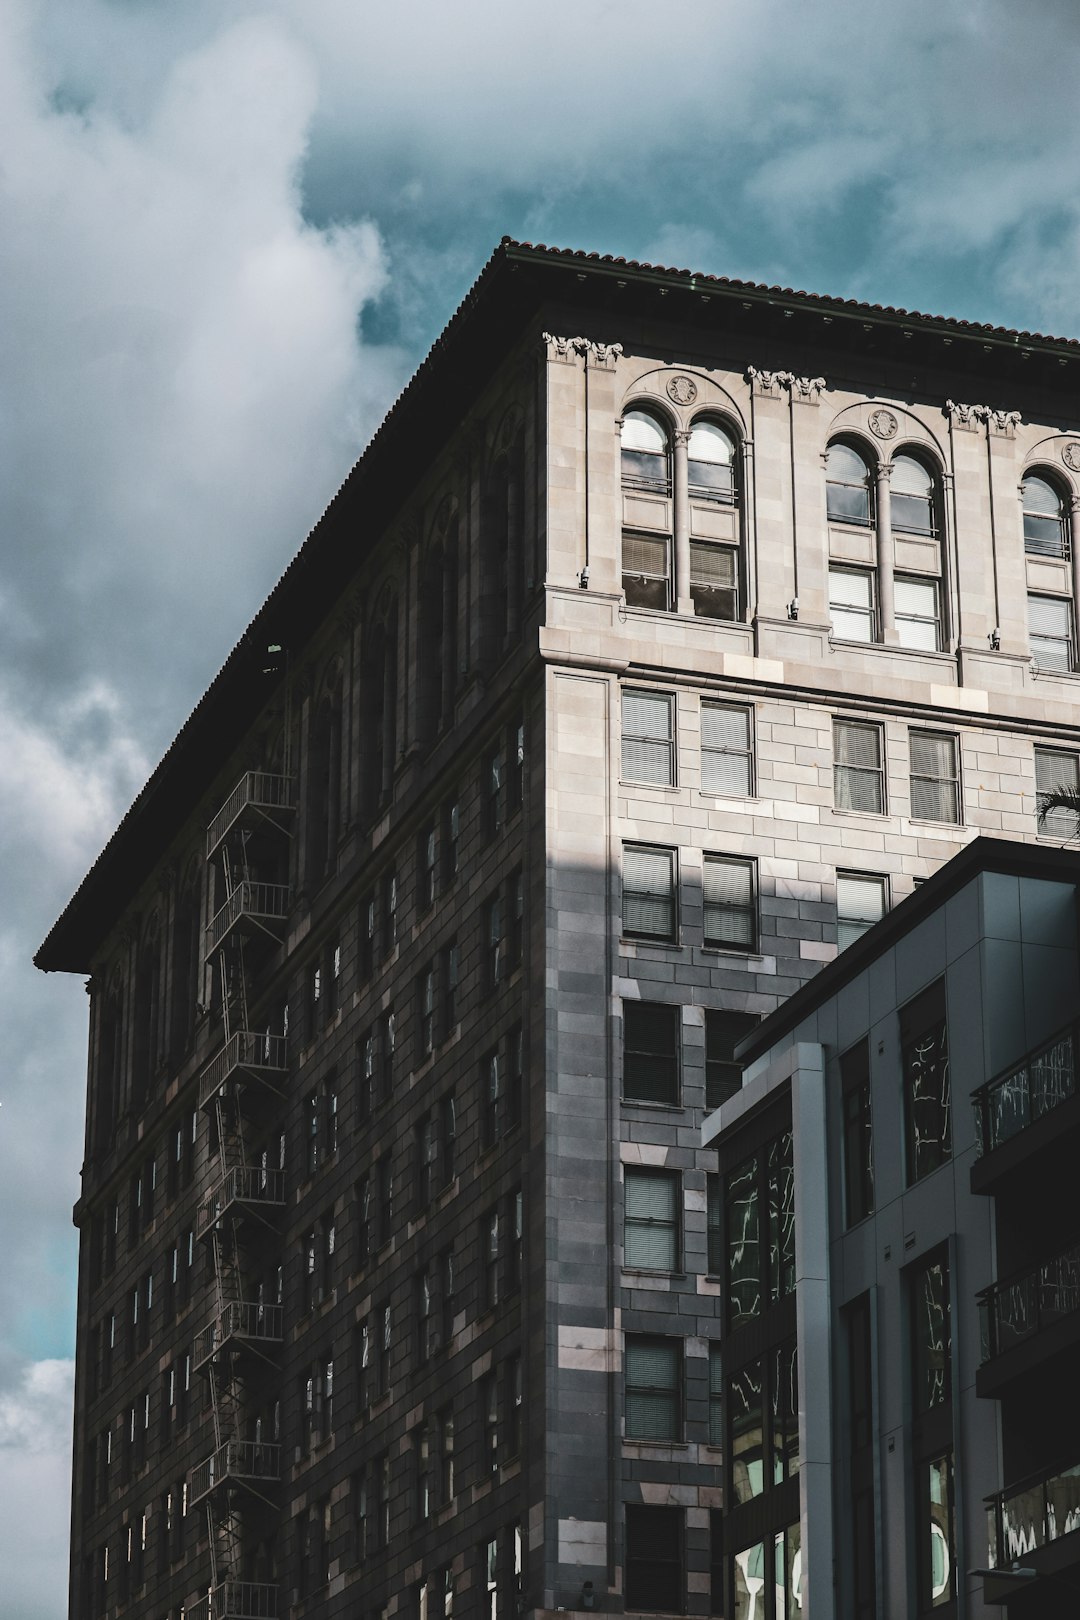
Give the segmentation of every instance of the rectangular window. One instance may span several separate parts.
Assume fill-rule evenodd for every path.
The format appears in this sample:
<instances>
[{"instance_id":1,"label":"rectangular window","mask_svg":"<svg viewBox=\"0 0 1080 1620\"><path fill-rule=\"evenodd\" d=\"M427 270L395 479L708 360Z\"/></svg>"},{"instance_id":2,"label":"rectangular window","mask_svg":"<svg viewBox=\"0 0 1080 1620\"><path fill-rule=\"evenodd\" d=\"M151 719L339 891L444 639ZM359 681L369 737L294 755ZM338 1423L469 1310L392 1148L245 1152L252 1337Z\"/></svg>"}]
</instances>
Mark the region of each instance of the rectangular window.
<instances>
[{"instance_id":1,"label":"rectangular window","mask_svg":"<svg viewBox=\"0 0 1080 1620\"><path fill-rule=\"evenodd\" d=\"M829 611L835 638L842 641L871 643L877 640L873 574L868 572L831 567L829 571Z\"/></svg>"},{"instance_id":2,"label":"rectangular window","mask_svg":"<svg viewBox=\"0 0 1080 1620\"><path fill-rule=\"evenodd\" d=\"M894 598L896 630L900 644L905 647L925 651L939 651L941 646L939 582L932 578L919 578L897 575L894 581Z\"/></svg>"},{"instance_id":3,"label":"rectangular window","mask_svg":"<svg viewBox=\"0 0 1080 1620\"><path fill-rule=\"evenodd\" d=\"M671 695L643 691L625 690L622 695L622 776L626 781L660 785L674 785L675 775L673 711L675 698Z\"/></svg>"},{"instance_id":4,"label":"rectangular window","mask_svg":"<svg viewBox=\"0 0 1080 1620\"><path fill-rule=\"evenodd\" d=\"M383 1247L390 1241L393 1231L393 1184L391 1156L387 1154L380 1158L376 1166L378 1201L378 1227L377 1240L379 1247Z\"/></svg>"},{"instance_id":5,"label":"rectangular window","mask_svg":"<svg viewBox=\"0 0 1080 1620\"><path fill-rule=\"evenodd\" d=\"M678 1106L679 1092L681 1009L677 1006L627 1000L623 1002L623 1095L626 1100L647 1102L668 1106Z\"/></svg>"},{"instance_id":6,"label":"rectangular window","mask_svg":"<svg viewBox=\"0 0 1080 1620\"><path fill-rule=\"evenodd\" d=\"M441 1027L443 1039L448 1038L458 1023L458 989L460 973L460 957L456 938L443 947L441 958L442 972L442 1009Z\"/></svg>"},{"instance_id":7,"label":"rectangular window","mask_svg":"<svg viewBox=\"0 0 1080 1620\"><path fill-rule=\"evenodd\" d=\"M734 796L750 796L753 792L753 751L750 709L702 701L701 709L701 787L705 791Z\"/></svg>"},{"instance_id":8,"label":"rectangular window","mask_svg":"<svg viewBox=\"0 0 1080 1620\"><path fill-rule=\"evenodd\" d=\"M756 864L753 860L706 854L703 863L704 944L728 950L752 952L757 950Z\"/></svg>"},{"instance_id":9,"label":"rectangular window","mask_svg":"<svg viewBox=\"0 0 1080 1620\"><path fill-rule=\"evenodd\" d=\"M723 1441L723 1396L722 1353L721 1346L713 1341L709 1346L709 1444L722 1447Z\"/></svg>"},{"instance_id":10,"label":"rectangular window","mask_svg":"<svg viewBox=\"0 0 1080 1620\"><path fill-rule=\"evenodd\" d=\"M960 802L956 737L948 734L912 730L909 735L910 747L911 818L957 825L960 820Z\"/></svg>"},{"instance_id":11,"label":"rectangular window","mask_svg":"<svg viewBox=\"0 0 1080 1620\"><path fill-rule=\"evenodd\" d=\"M445 1505L453 1501L456 1493L455 1430L453 1410L451 1406L446 1406L438 1413L436 1419L439 1443L440 1489L440 1502Z\"/></svg>"},{"instance_id":12,"label":"rectangular window","mask_svg":"<svg viewBox=\"0 0 1080 1620\"><path fill-rule=\"evenodd\" d=\"M759 1014L709 1009L705 1012L706 1075L706 1108L713 1111L742 1087L742 1065L736 1061L734 1054L736 1045L759 1023Z\"/></svg>"},{"instance_id":13,"label":"rectangular window","mask_svg":"<svg viewBox=\"0 0 1080 1620\"><path fill-rule=\"evenodd\" d=\"M680 1402L680 1370L681 1342L677 1340L627 1335L625 1341L625 1434L628 1439L677 1441L681 1439Z\"/></svg>"},{"instance_id":14,"label":"rectangular window","mask_svg":"<svg viewBox=\"0 0 1080 1620\"><path fill-rule=\"evenodd\" d=\"M671 608L670 573L670 540L666 537L624 532L622 540L622 586L628 606L667 611Z\"/></svg>"},{"instance_id":15,"label":"rectangular window","mask_svg":"<svg viewBox=\"0 0 1080 1620\"><path fill-rule=\"evenodd\" d=\"M391 1008L382 1015L378 1032L377 1054L380 1067L379 1101L384 1102L389 1099L393 1091L396 1032L395 1014Z\"/></svg>"},{"instance_id":16,"label":"rectangular window","mask_svg":"<svg viewBox=\"0 0 1080 1620\"><path fill-rule=\"evenodd\" d=\"M624 1246L623 1263L626 1268L670 1272L677 1272L680 1261L679 1180L676 1172L626 1167L624 1184Z\"/></svg>"},{"instance_id":17,"label":"rectangular window","mask_svg":"<svg viewBox=\"0 0 1080 1620\"><path fill-rule=\"evenodd\" d=\"M507 1359L505 1366L505 1386L507 1417L506 1450L509 1457L517 1456L520 1450L522 1427L521 1423L523 1404L522 1362L519 1354Z\"/></svg>"},{"instance_id":18,"label":"rectangular window","mask_svg":"<svg viewBox=\"0 0 1080 1620\"><path fill-rule=\"evenodd\" d=\"M500 1133L501 1097L502 1082L501 1077L501 1061L498 1048L493 1048L481 1061L481 1083L483 1102L481 1141L483 1150L488 1151L497 1143Z\"/></svg>"},{"instance_id":19,"label":"rectangular window","mask_svg":"<svg viewBox=\"0 0 1080 1620\"><path fill-rule=\"evenodd\" d=\"M626 1549L625 1554L626 1608L650 1612L682 1613L684 1608L683 1549L683 1512L682 1508L626 1504Z\"/></svg>"},{"instance_id":20,"label":"rectangular window","mask_svg":"<svg viewBox=\"0 0 1080 1620\"><path fill-rule=\"evenodd\" d=\"M910 1300L912 1343L913 1411L918 1415L951 1404L951 1321L948 1256L943 1250L910 1271Z\"/></svg>"},{"instance_id":21,"label":"rectangular window","mask_svg":"<svg viewBox=\"0 0 1080 1620\"><path fill-rule=\"evenodd\" d=\"M904 1095L907 1179L910 1185L932 1172L951 1159L951 1117L945 982L943 978L900 1010L900 1036Z\"/></svg>"},{"instance_id":22,"label":"rectangular window","mask_svg":"<svg viewBox=\"0 0 1080 1620\"><path fill-rule=\"evenodd\" d=\"M397 914L398 894L397 872L392 870L383 877L383 936L382 945L384 959L389 957L397 946L398 934L398 919Z\"/></svg>"},{"instance_id":23,"label":"rectangular window","mask_svg":"<svg viewBox=\"0 0 1080 1620\"><path fill-rule=\"evenodd\" d=\"M722 1180L718 1174L708 1174L706 1179L707 1189L707 1263L709 1275L715 1277L722 1275L724 1267L724 1250L722 1232Z\"/></svg>"},{"instance_id":24,"label":"rectangular window","mask_svg":"<svg viewBox=\"0 0 1080 1620\"><path fill-rule=\"evenodd\" d=\"M1028 595L1029 640L1032 656L1036 664L1043 668L1069 671L1074 667L1072 610L1071 601L1062 598Z\"/></svg>"},{"instance_id":25,"label":"rectangular window","mask_svg":"<svg viewBox=\"0 0 1080 1620\"><path fill-rule=\"evenodd\" d=\"M738 553L733 547L700 542L690 541L690 594L694 604L695 615L731 622L739 619L738 583Z\"/></svg>"},{"instance_id":26,"label":"rectangular window","mask_svg":"<svg viewBox=\"0 0 1080 1620\"><path fill-rule=\"evenodd\" d=\"M1043 797L1051 793L1068 792L1080 795L1080 755L1036 747L1034 751L1036 790L1040 810ZM1038 829L1044 836L1063 839L1073 839L1080 831L1080 814L1072 810L1054 807L1038 822Z\"/></svg>"},{"instance_id":27,"label":"rectangular window","mask_svg":"<svg viewBox=\"0 0 1080 1620\"><path fill-rule=\"evenodd\" d=\"M509 925L507 943L507 970L512 974L522 963L525 934L525 894L523 873L519 867L510 877L507 884L507 902L509 917Z\"/></svg>"},{"instance_id":28,"label":"rectangular window","mask_svg":"<svg viewBox=\"0 0 1080 1620\"><path fill-rule=\"evenodd\" d=\"M839 949L844 949L882 918L887 908L887 878L878 875L850 872L837 872L837 941Z\"/></svg>"},{"instance_id":29,"label":"rectangular window","mask_svg":"<svg viewBox=\"0 0 1080 1620\"><path fill-rule=\"evenodd\" d=\"M488 758L485 773L486 811L486 823L489 836L496 836L501 830L505 817L505 766L501 748L497 748Z\"/></svg>"},{"instance_id":30,"label":"rectangular window","mask_svg":"<svg viewBox=\"0 0 1080 1620\"><path fill-rule=\"evenodd\" d=\"M373 976L375 963L377 930L377 907L374 892L369 892L361 903L360 914L360 976L364 983Z\"/></svg>"},{"instance_id":31,"label":"rectangular window","mask_svg":"<svg viewBox=\"0 0 1080 1620\"><path fill-rule=\"evenodd\" d=\"M506 974L506 955L504 931L504 907L501 895L497 894L485 904L483 916L483 929L485 948L485 963L488 992L494 991L501 983Z\"/></svg>"},{"instance_id":32,"label":"rectangular window","mask_svg":"<svg viewBox=\"0 0 1080 1620\"><path fill-rule=\"evenodd\" d=\"M419 1026L419 1044L421 1060L433 1053L435 1042L435 997L436 965L432 960L417 978L417 1006Z\"/></svg>"},{"instance_id":33,"label":"rectangular window","mask_svg":"<svg viewBox=\"0 0 1080 1620\"><path fill-rule=\"evenodd\" d=\"M792 1136L788 1129L725 1176L725 1252L729 1330L757 1317L766 1307L789 1295L795 1286L794 1199Z\"/></svg>"},{"instance_id":34,"label":"rectangular window","mask_svg":"<svg viewBox=\"0 0 1080 1620\"><path fill-rule=\"evenodd\" d=\"M523 801L525 757L525 725L522 719L510 726L508 742L509 767L507 788L509 809L512 816L520 808Z\"/></svg>"},{"instance_id":35,"label":"rectangular window","mask_svg":"<svg viewBox=\"0 0 1080 1620\"><path fill-rule=\"evenodd\" d=\"M845 1223L849 1228L874 1211L874 1192L869 1043L865 1039L840 1057L843 1116L843 1142L845 1213Z\"/></svg>"},{"instance_id":36,"label":"rectangular window","mask_svg":"<svg viewBox=\"0 0 1080 1620\"><path fill-rule=\"evenodd\" d=\"M876 1538L875 1523L873 1373L870 1296L864 1294L842 1313L847 1348L847 1407L850 1453L850 1574L855 1620L876 1620Z\"/></svg>"},{"instance_id":37,"label":"rectangular window","mask_svg":"<svg viewBox=\"0 0 1080 1620\"><path fill-rule=\"evenodd\" d=\"M460 859L460 807L457 800L451 800L445 804L443 812L442 867L442 882L444 888L449 888L455 881L459 871Z\"/></svg>"},{"instance_id":38,"label":"rectangular window","mask_svg":"<svg viewBox=\"0 0 1080 1620\"><path fill-rule=\"evenodd\" d=\"M418 841L418 894L420 909L426 911L432 907L436 898L437 858L436 835L435 826L429 826L420 833Z\"/></svg>"},{"instance_id":39,"label":"rectangular window","mask_svg":"<svg viewBox=\"0 0 1080 1620\"><path fill-rule=\"evenodd\" d=\"M884 793L881 728L873 723L834 719L834 793L836 808L878 814L884 812Z\"/></svg>"},{"instance_id":40,"label":"rectangular window","mask_svg":"<svg viewBox=\"0 0 1080 1620\"><path fill-rule=\"evenodd\" d=\"M480 1386L480 1413L483 1436L483 1451L486 1473L495 1474L498 1469L499 1438L498 1433L498 1394L496 1373L492 1370L483 1379Z\"/></svg>"},{"instance_id":41,"label":"rectangular window","mask_svg":"<svg viewBox=\"0 0 1080 1620\"><path fill-rule=\"evenodd\" d=\"M501 1236L498 1209L493 1209L481 1219L479 1232L482 1264L481 1311L493 1310L498 1304L500 1299L499 1277L500 1245Z\"/></svg>"},{"instance_id":42,"label":"rectangular window","mask_svg":"<svg viewBox=\"0 0 1080 1620\"><path fill-rule=\"evenodd\" d=\"M664 941L674 941L676 928L675 854L673 850L626 843L623 848L623 931L627 936Z\"/></svg>"},{"instance_id":43,"label":"rectangular window","mask_svg":"<svg viewBox=\"0 0 1080 1620\"><path fill-rule=\"evenodd\" d=\"M956 1592L955 1488L952 1451L916 1466L918 1557L918 1579L919 1613L928 1612L952 1602Z\"/></svg>"}]
</instances>

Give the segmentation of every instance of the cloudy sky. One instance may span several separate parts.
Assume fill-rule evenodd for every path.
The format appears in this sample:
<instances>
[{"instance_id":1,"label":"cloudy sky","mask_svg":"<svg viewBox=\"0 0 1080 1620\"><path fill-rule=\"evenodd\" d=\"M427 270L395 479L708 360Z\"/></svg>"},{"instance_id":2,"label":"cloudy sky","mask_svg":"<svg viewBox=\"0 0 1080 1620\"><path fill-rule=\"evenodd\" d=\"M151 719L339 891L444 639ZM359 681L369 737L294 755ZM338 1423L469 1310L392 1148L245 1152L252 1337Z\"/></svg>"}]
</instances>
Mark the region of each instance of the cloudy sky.
<instances>
[{"instance_id":1,"label":"cloudy sky","mask_svg":"<svg viewBox=\"0 0 1080 1620\"><path fill-rule=\"evenodd\" d=\"M1069 335L1080 336L1080 123L1075 110L1080 14L1074 0L815 0L668 0L548 0L532 9L498 0L421 0L396 8L348 0L4 0L0 17L0 844L0 1028L0 1607L21 1620L62 1620L65 1605L68 1460L76 1253L70 1218L81 1158L86 1000L80 980L36 975L28 960L116 821L502 234Z\"/></svg>"}]
</instances>

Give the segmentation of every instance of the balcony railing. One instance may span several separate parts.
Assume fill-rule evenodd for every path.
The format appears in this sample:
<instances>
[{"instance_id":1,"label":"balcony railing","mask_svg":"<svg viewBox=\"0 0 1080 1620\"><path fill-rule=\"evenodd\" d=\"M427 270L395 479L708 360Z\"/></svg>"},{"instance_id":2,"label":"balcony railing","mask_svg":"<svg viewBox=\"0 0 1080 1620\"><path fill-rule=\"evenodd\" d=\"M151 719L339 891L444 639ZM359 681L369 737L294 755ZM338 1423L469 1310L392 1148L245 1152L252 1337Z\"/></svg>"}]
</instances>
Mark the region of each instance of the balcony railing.
<instances>
[{"instance_id":1,"label":"balcony railing","mask_svg":"<svg viewBox=\"0 0 1080 1620\"><path fill-rule=\"evenodd\" d=\"M1077 1088L1076 1060L1078 1028L1074 1025L1056 1035L1053 1040L1026 1058L1022 1063L995 1077L973 1093L979 1154L987 1154L1021 1132L1029 1125L1075 1095Z\"/></svg>"},{"instance_id":2,"label":"balcony railing","mask_svg":"<svg viewBox=\"0 0 1080 1620\"><path fill-rule=\"evenodd\" d=\"M987 1500L989 1560L991 1568L1006 1568L1022 1561L1033 1552L1080 1529L1080 1462L1045 1475L1032 1476Z\"/></svg>"},{"instance_id":3,"label":"balcony railing","mask_svg":"<svg viewBox=\"0 0 1080 1620\"><path fill-rule=\"evenodd\" d=\"M194 1364L197 1371L216 1354L230 1344L251 1343L256 1346L278 1344L283 1338L283 1308L279 1305L271 1305L256 1301L229 1301L221 1312L196 1335L194 1346Z\"/></svg>"},{"instance_id":4,"label":"balcony railing","mask_svg":"<svg viewBox=\"0 0 1080 1620\"><path fill-rule=\"evenodd\" d=\"M207 930L206 949L208 956L218 949L228 934L240 924L249 924L261 929L276 939L281 938L282 926L288 914L290 891L288 885L243 880L237 884L232 893L211 921Z\"/></svg>"},{"instance_id":5,"label":"balcony railing","mask_svg":"<svg viewBox=\"0 0 1080 1620\"><path fill-rule=\"evenodd\" d=\"M1080 1244L1034 1267L993 1285L978 1296L981 1322L982 1359L984 1363L1040 1333L1044 1328L1080 1310Z\"/></svg>"},{"instance_id":6,"label":"balcony railing","mask_svg":"<svg viewBox=\"0 0 1080 1620\"><path fill-rule=\"evenodd\" d=\"M248 1031L237 1031L202 1073L199 1088L199 1102L201 1107L206 1107L231 1077L240 1072L251 1075L271 1085L285 1078L286 1070L286 1041L284 1036Z\"/></svg>"},{"instance_id":7,"label":"balcony railing","mask_svg":"<svg viewBox=\"0 0 1080 1620\"><path fill-rule=\"evenodd\" d=\"M210 1589L209 1593L186 1609L187 1620L279 1620L278 1587L270 1584L234 1581L228 1581Z\"/></svg>"},{"instance_id":8,"label":"balcony railing","mask_svg":"<svg viewBox=\"0 0 1080 1620\"><path fill-rule=\"evenodd\" d=\"M203 1237L228 1214L239 1207L251 1207L257 1210L283 1206L285 1201L285 1182L284 1171L256 1165L240 1165L228 1170L222 1180L199 1207L198 1236Z\"/></svg>"},{"instance_id":9,"label":"balcony railing","mask_svg":"<svg viewBox=\"0 0 1080 1620\"><path fill-rule=\"evenodd\" d=\"M248 1485L256 1488L278 1482L280 1477L281 1444L252 1441L228 1440L191 1471L189 1482L189 1498L192 1505L202 1500L215 1490L230 1485Z\"/></svg>"},{"instance_id":10,"label":"balcony railing","mask_svg":"<svg viewBox=\"0 0 1080 1620\"><path fill-rule=\"evenodd\" d=\"M249 808L271 817L293 811L295 806L293 778L274 773L259 771L249 771L242 777L211 821L207 831L207 859L211 858L229 831Z\"/></svg>"}]
</instances>

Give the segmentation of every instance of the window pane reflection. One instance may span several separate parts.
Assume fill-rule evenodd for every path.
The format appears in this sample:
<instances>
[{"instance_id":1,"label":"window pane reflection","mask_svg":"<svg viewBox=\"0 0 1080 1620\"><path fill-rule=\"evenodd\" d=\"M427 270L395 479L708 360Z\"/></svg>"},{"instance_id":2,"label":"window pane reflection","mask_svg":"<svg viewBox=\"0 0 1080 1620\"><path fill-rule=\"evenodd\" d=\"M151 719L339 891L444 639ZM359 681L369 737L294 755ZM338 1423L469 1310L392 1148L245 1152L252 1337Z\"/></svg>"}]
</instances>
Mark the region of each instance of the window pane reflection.
<instances>
[{"instance_id":1,"label":"window pane reflection","mask_svg":"<svg viewBox=\"0 0 1080 1620\"><path fill-rule=\"evenodd\" d=\"M764 1488L763 1455L762 1362L754 1361L733 1375L728 1383L728 1399L731 1440L733 1497L736 1503L744 1503L761 1494Z\"/></svg>"}]
</instances>

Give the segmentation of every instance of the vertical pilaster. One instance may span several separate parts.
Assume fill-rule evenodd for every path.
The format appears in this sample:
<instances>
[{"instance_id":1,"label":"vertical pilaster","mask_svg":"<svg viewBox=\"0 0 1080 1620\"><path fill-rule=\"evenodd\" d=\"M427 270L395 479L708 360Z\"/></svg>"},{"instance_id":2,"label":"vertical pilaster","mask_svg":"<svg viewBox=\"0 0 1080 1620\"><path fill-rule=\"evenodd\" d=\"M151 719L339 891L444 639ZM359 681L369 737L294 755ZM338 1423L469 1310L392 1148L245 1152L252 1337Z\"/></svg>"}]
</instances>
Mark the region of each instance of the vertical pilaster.
<instances>
[{"instance_id":1,"label":"vertical pilaster","mask_svg":"<svg viewBox=\"0 0 1080 1620\"><path fill-rule=\"evenodd\" d=\"M876 487L876 548L878 587L878 639L887 644L896 644L898 640L895 621L894 584L894 553L891 518L891 463L878 461L875 471Z\"/></svg>"},{"instance_id":2,"label":"vertical pilaster","mask_svg":"<svg viewBox=\"0 0 1080 1620\"><path fill-rule=\"evenodd\" d=\"M690 591L690 533L688 479L688 454L689 430L679 429L673 434L673 459L674 565L673 598L677 612L693 615L694 606Z\"/></svg>"}]
</instances>

